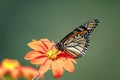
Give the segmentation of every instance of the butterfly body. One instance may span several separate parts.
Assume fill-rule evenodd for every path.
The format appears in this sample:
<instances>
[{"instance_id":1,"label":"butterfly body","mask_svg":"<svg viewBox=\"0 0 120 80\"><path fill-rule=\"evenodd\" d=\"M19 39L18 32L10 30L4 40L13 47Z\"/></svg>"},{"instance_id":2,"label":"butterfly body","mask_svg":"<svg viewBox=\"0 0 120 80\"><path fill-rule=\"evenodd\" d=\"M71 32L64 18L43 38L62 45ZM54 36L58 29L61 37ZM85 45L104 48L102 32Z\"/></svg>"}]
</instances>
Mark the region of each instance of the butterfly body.
<instances>
[{"instance_id":1,"label":"butterfly body","mask_svg":"<svg viewBox=\"0 0 120 80\"><path fill-rule=\"evenodd\" d=\"M89 37L91 33L98 24L100 22L96 19L97 20L88 21L90 22L85 23L77 28L75 29L61 40L59 43L56 43L56 47L59 48L57 49L63 51L69 54L75 58L78 58L84 55L85 54L87 49L89 45L89 39L90 41Z\"/></svg>"}]
</instances>

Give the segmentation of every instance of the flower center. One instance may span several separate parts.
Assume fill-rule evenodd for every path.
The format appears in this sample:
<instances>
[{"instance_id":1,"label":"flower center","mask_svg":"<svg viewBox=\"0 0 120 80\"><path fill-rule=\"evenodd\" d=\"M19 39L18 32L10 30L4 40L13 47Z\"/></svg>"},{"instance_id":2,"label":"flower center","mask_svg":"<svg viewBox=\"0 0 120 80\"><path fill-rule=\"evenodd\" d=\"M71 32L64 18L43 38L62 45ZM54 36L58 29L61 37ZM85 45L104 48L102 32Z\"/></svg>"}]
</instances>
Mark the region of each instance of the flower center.
<instances>
[{"instance_id":1,"label":"flower center","mask_svg":"<svg viewBox=\"0 0 120 80\"><path fill-rule=\"evenodd\" d=\"M5 59L2 61L2 66L7 69L12 70L20 66L20 64L17 60Z\"/></svg>"},{"instance_id":2,"label":"flower center","mask_svg":"<svg viewBox=\"0 0 120 80\"><path fill-rule=\"evenodd\" d=\"M54 59L53 60L57 58L57 50L51 49L53 50L49 50L47 53L47 57L50 59Z\"/></svg>"}]
</instances>

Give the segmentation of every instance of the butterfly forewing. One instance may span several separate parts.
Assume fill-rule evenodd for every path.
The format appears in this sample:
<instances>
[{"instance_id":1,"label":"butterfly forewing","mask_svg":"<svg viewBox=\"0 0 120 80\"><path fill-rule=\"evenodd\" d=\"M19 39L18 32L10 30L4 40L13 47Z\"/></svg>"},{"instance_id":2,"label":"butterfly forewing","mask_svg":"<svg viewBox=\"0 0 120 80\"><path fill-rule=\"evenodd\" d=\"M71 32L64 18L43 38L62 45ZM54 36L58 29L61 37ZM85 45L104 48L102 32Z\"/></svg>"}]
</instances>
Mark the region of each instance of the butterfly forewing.
<instances>
[{"instance_id":1,"label":"butterfly forewing","mask_svg":"<svg viewBox=\"0 0 120 80\"><path fill-rule=\"evenodd\" d=\"M75 54L74 58L75 57L76 58L83 55L84 50L88 48L87 47L86 45L88 44L86 39L85 38L78 35L74 36L73 38L69 38L72 40L68 40L67 42L67 40L63 43L65 52L72 54Z\"/></svg>"},{"instance_id":2,"label":"butterfly forewing","mask_svg":"<svg viewBox=\"0 0 120 80\"><path fill-rule=\"evenodd\" d=\"M96 19L97 20L93 20L89 22L85 23L74 30L66 36L58 43L56 45L58 49L67 53L71 55L75 58L78 58L82 56L86 53L87 48L89 45L89 37L91 33L98 24L100 22Z\"/></svg>"}]
</instances>

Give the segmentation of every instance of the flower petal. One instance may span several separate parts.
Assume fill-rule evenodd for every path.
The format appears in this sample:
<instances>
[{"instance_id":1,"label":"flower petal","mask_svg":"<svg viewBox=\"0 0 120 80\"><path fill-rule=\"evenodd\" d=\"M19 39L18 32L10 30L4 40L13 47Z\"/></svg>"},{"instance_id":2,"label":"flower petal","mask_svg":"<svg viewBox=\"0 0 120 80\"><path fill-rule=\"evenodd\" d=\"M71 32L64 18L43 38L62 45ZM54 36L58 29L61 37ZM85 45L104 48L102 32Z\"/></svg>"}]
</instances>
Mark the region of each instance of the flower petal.
<instances>
[{"instance_id":1,"label":"flower petal","mask_svg":"<svg viewBox=\"0 0 120 80\"><path fill-rule=\"evenodd\" d=\"M11 76L13 77L11 78L18 78L20 73L20 69L16 68L17 69L11 70L9 71Z\"/></svg>"},{"instance_id":2,"label":"flower petal","mask_svg":"<svg viewBox=\"0 0 120 80\"><path fill-rule=\"evenodd\" d=\"M43 52L47 51L47 47L43 44L41 40L37 41L35 41L28 43L28 46L35 50Z\"/></svg>"},{"instance_id":3,"label":"flower petal","mask_svg":"<svg viewBox=\"0 0 120 80\"><path fill-rule=\"evenodd\" d=\"M59 63L61 63L64 68L65 69L70 72L74 72L74 66L72 62L68 60L66 59L68 58L61 58L59 59Z\"/></svg>"},{"instance_id":4,"label":"flower petal","mask_svg":"<svg viewBox=\"0 0 120 80\"><path fill-rule=\"evenodd\" d=\"M40 68L39 72L40 70L40 75L44 75L44 73L48 71L50 68L51 64L51 60L45 60L47 61L43 63L45 64L41 64Z\"/></svg>"},{"instance_id":5,"label":"flower petal","mask_svg":"<svg viewBox=\"0 0 120 80\"><path fill-rule=\"evenodd\" d=\"M54 42L51 42L47 39L41 39L42 42L47 48L49 51L53 46L54 44L55 46Z\"/></svg>"},{"instance_id":6,"label":"flower petal","mask_svg":"<svg viewBox=\"0 0 120 80\"><path fill-rule=\"evenodd\" d=\"M31 67L26 66L22 66L24 67L21 67L21 71L22 73L25 78L29 78L31 80L30 78L34 77L33 76L38 74L38 71L35 69Z\"/></svg>"},{"instance_id":7,"label":"flower petal","mask_svg":"<svg viewBox=\"0 0 120 80\"><path fill-rule=\"evenodd\" d=\"M42 57L40 58L36 58L31 60L30 62L33 64L39 65L44 63L48 58L46 57Z\"/></svg>"},{"instance_id":8,"label":"flower petal","mask_svg":"<svg viewBox=\"0 0 120 80\"><path fill-rule=\"evenodd\" d=\"M4 76L4 74L6 74L8 70L3 67L0 65L0 78Z\"/></svg>"},{"instance_id":9,"label":"flower petal","mask_svg":"<svg viewBox=\"0 0 120 80\"><path fill-rule=\"evenodd\" d=\"M77 64L76 60L73 58L67 58L68 60L75 63L76 64Z\"/></svg>"},{"instance_id":10,"label":"flower petal","mask_svg":"<svg viewBox=\"0 0 120 80\"><path fill-rule=\"evenodd\" d=\"M33 59L37 57L38 57L46 55L41 52L37 52L39 51L31 50L33 51L28 52L25 57L26 61L27 60Z\"/></svg>"},{"instance_id":11,"label":"flower petal","mask_svg":"<svg viewBox=\"0 0 120 80\"><path fill-rule=\"evenodd\" d=\"M56 61L58 60L52 62L52 71L55 79L56 78L60 78L63 74L63 69L60 65L60 63L59 63ZM59 65L58 65L58 64L59 64Z\"/></svg>"}]
</instances>

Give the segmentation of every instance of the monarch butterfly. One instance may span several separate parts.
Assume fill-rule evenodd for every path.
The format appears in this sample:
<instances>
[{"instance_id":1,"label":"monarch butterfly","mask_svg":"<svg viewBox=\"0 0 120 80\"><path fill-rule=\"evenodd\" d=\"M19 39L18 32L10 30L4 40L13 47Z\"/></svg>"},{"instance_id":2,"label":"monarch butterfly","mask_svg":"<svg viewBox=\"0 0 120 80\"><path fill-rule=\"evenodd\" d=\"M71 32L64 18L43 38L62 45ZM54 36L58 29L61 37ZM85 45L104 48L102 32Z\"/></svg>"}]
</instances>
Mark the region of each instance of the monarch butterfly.
<instances>
[{"instance_id":1,"label":"monarch butterfly","mask_svg":"<svg viewBox=\"0 0 120 80\"><path fill-rule=\"evenodd\" d=\"M100 20L97 19L87 22L73 30L72 32L67 35L58 43L56 43L56 46L58 50L63 51L71 55L72 57L77 58L81 57L85 54L87 49L89 45L89 39L90 41L89 37L91 33L97 25L98 25L99 21Z\"/></svg>"}]
</instances>

